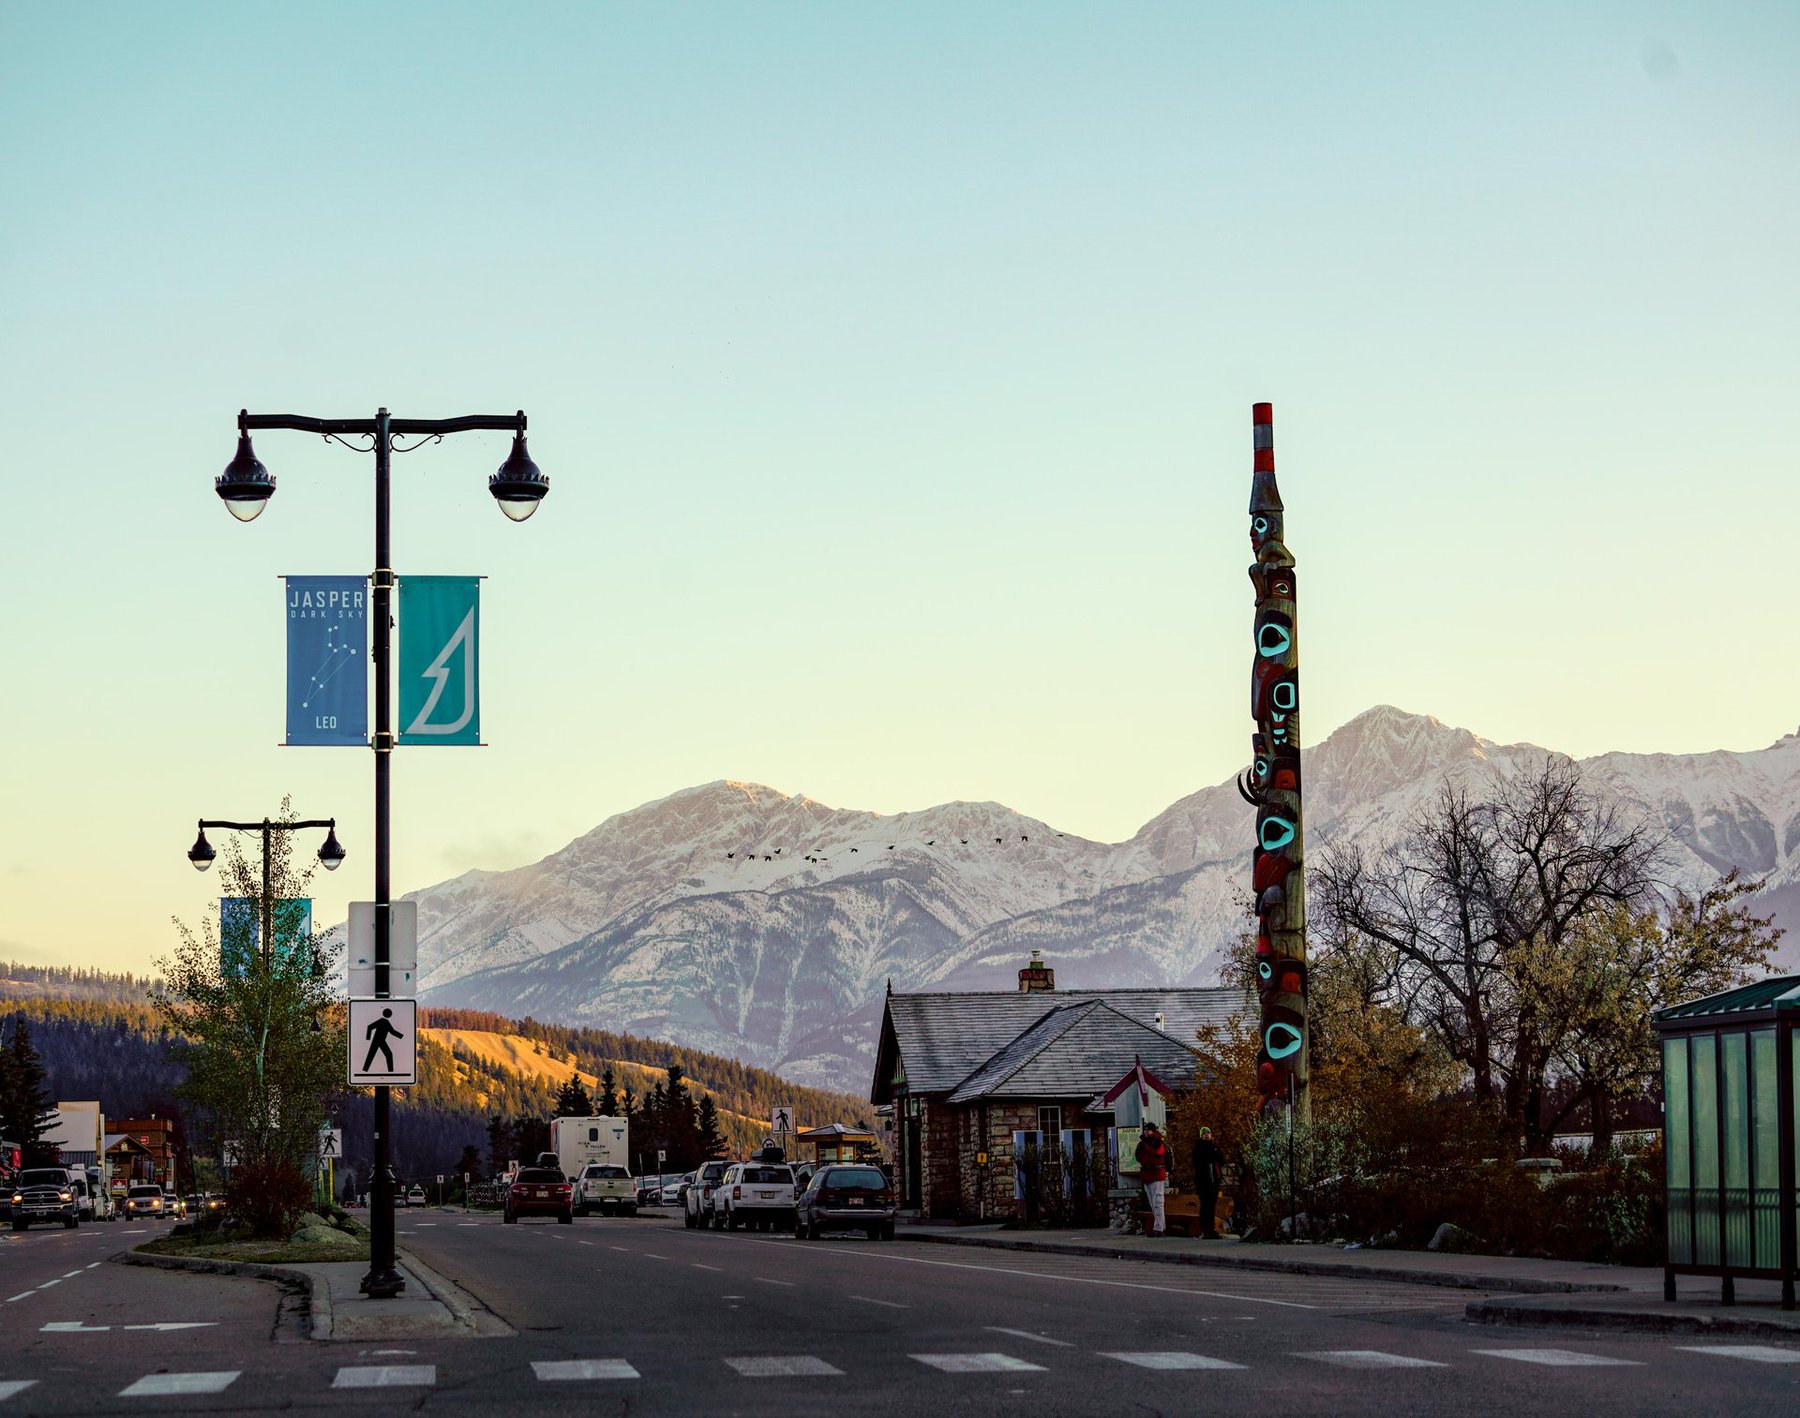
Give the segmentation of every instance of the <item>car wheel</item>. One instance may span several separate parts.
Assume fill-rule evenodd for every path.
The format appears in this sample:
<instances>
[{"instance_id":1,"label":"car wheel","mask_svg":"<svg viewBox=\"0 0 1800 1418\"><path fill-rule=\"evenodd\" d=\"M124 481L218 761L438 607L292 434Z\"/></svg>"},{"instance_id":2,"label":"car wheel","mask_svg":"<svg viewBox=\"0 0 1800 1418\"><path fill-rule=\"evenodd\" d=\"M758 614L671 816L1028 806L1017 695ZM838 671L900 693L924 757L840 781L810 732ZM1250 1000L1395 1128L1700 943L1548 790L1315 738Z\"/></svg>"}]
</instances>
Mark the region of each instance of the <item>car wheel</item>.
<instances>
[{"instance_id":1,"label":"car wheel","mask_svg":"<svg viewBox=\"0 0 1800 1418\"><path fill-rule=\"evenodd\" d=\"M29 1222L15 1218L12 1223L12 1230L22 1232L28 1230L29 1226Z\"/></svg>"},{"instance_id":2,"label":"car wheel","mask_svg":"<svg viewBox=\"0 0 1800 1418\"><path fill-rule=\"evenodd\" d=\"M886 1242L893 1242L895 1235L894 1223L888 1222L883 1225L880 1229L880 1235L882 1240Z\"/></svg>"},{"instance_id":3,"label":"car wheel","mask_svg":"<svg viewBox=\"0 0 1800 1418\"><path fill-rule=\"evenodd\" d=\"M503 1224L516 1224L517 1220L517 1216L509 1210L503 1213Z\"/></svg>"},{"instance_id":4,"label":"car wheel","mask_svg":"<svg viewBox=\"0 0 1800 1418\"><path fill-rule=\"evenodd\" d=\"M79 1218L73 1217L63 1219L63 1224L66 1229L77 1229L79 1226Z\"/></svg>"},{"instance_id":5,"label":"car wheel","mask_svg":"<svg viewBox=\"0 0 1800 1418\"><path fill-rule=\"evenodd\" d=\"M574 1218L573 1209L558 1215L557 1220L559 1224L572 1225Z\"/></svg>"},{"instance_id":6,"label":"car wheel","mask_svg":"<svg viewBox=\"0 0 1800 1418\"><path fill-rule=\"evenodd\" d=\"M688 1229L693 1229L695 1224L694 1215L690 1212L684 1211L684 1227Z\"/></svg>"},{"instance_id":7,"label":"car wheel","mask_svg":"<svg viewBox=\"0 0 1800 1418\"><path fill-rule=\"evenodd\" d=\"M629 1207L623 1208L623 1214L627 1216L635 1216L637 1213L637 1209L635 1205Z\"/></svg>"}]
</instances>

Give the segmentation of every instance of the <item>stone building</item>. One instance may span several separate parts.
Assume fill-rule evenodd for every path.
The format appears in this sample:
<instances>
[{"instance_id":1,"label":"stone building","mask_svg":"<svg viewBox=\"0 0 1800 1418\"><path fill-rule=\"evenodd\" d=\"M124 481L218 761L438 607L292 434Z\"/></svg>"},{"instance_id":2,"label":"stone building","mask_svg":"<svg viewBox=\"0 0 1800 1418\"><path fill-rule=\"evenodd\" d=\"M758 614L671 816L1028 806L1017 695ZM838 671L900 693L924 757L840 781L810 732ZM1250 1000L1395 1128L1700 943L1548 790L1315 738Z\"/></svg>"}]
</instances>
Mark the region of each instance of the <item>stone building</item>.
<instances>
[{"instance_id":1,"label":"stone building","mask_svg":"<svg viewBox=\"0 0 1800 1418\"><path fill-rule=\"evenodd\" d=\"M1056 990L1053 971L1034 954L1015 992L890 993L886 999L871 1096L876 1105L891 1105L895 1131L895 1177L903 1212L939 1219L975 1219L1014 1214L1013 1134L1018 1131L1060 1134L1066 1129L1105 1128L1112 1119L1088 1110L1137 1061L1178 1091L1195 1086L1195 1058L1188 1046L1201 1024L1222 1024L1250 1008L1245 992L1229 988Z\"/></svg>"}]
</instances>

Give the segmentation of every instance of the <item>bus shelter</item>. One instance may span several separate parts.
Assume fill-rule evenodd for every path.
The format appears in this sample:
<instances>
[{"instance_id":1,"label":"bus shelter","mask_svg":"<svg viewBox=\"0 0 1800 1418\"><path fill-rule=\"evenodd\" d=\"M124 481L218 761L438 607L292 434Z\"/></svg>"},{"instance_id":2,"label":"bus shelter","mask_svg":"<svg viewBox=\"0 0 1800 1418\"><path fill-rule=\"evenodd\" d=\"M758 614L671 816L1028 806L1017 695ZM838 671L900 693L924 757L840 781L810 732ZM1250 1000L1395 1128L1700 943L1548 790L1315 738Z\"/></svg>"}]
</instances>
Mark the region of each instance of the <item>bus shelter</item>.
<instances>
[{"instance_id":1,"label":"bus shelter","mask_svg":"<svg viewBox=\"0 0 1800 1418\"><path fill-rule=\"evenodd\" d=\"M1658 1011L1652 1023L1661 1037L1667 1179L1665 1299L1675 1299L1677 1274L1720 1277L1722 1303L1735 1302L1735 1278L1779 1279L1783 1309L1795 1308L1796 1237L1800 1222L1795 1175L1800 1166L1797 1113L1800 1108L1800 1055L1794 1040L1800 1020L1800 975L1769 979Z\"/></svg>"}]
</instances>

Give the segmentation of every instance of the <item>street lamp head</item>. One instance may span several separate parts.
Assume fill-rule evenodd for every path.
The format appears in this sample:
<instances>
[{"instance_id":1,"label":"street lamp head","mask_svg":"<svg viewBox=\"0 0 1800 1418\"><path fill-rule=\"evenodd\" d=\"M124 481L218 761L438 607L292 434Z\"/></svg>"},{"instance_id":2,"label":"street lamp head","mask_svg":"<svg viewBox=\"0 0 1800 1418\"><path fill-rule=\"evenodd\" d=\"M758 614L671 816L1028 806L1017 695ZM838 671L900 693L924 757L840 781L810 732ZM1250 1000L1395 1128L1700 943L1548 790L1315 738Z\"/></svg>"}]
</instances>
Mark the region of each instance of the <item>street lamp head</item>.
<instances>
[{"instance_id":1,"label":"street lamp head","mask_svg":"<svg viewBox=\"0 0 1800 1418\"><path fill-rule=\"evenodd\" d=\"M538 468L528 454L523 426L517 431L507 459L490 478L489 489L504 514L514 521L523 521L531 516L548 491L548 479Z\"/></svg>"},{"instance_id":2,"label":"street lamp head","mask_svg":"<svg viewBox=\"0 0 1800 1418\"><path fill-rule=\"evenodd\" d=\"M255 456L248 431L241 429L235 456L215 482L215 490L233 516L242 521L248 522L258 516L275 490L276 480Z\"/></svg>"},{"instance_id":3,"label":"street lamp head","mask_svg":"<svg viewBox=\"0 0 1800 1418\"><path fill-rule=\"evenodd\" d=\"M327 871L335 871L342 863L347 855L335 835L335 825L329 830L327 839L318 851L318 859Z\"/></svg>"},{"instance_id":4,"label":"street lamp head","mask_svg":"<svg viewBox=\"0 0 1800 1418\"><path fill-rule=\"evenodd\" d=\"M203 827L199 831L195 842L188 852L188 858L197 871L205 872L215 860L216 852L207 839Z\"/></svg>"}]
</instances>

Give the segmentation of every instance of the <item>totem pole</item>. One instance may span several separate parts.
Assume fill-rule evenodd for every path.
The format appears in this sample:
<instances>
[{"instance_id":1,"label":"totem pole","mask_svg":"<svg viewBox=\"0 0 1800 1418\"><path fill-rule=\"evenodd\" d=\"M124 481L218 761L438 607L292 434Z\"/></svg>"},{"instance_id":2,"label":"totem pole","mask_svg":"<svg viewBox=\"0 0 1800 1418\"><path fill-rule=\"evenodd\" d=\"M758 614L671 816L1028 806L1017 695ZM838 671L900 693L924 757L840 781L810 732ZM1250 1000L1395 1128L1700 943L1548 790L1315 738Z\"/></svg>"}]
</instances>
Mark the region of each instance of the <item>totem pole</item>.
<instances>
[{"instance_id":1,"label":"totem pole","mask_svg":"<svg viewBox=\"0 0 1800 1418\"><path fill-rule=\"evenodd\" d=\"M1283 541L1283 508L1274 468L1271 403L1253 405L1254 458L1250 513L1254 563L1248 570L1255 589L1254 653L1251 701L1255 727L1252 768L1239 782L1240 792L1257 810L1252 876L1257 919L1256 966L1260 1013L1258 1088L1264 1110L1292 1102L1299 1120L1308 1117L1306 1042L1307 983L1297 629L1297 592L1293 557Z\"/></svg>"}]
</instances>

